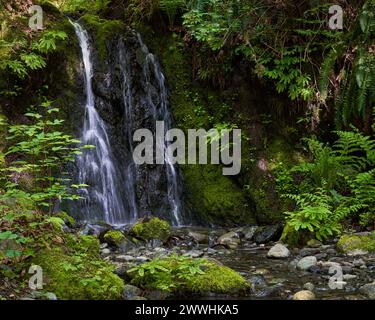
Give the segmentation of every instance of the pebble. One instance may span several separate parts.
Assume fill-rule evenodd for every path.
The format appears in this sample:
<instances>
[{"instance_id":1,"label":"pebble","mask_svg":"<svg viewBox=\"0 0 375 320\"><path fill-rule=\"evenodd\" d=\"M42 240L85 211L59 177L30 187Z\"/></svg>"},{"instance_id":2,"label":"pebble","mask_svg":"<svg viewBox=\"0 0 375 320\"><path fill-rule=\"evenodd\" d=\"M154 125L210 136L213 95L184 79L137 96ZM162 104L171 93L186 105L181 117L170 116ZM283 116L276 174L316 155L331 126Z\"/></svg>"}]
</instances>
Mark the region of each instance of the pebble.
<instances>
[{"instance_id":1,"label":"pebble","mask_svg":"<svg viewBox=\"0 0 375 320\"><path fill-rule=\"evenodd\" d=\"M293 300L314 300L316 298L314 293L308 290L303 290L298 292L293 295Z\"/></svg>"},{"instance_id":2,"label":"pebble","mask_svg":"<svg viewBox=\"0 0 375 320\"><path fill-rule=\"evenodd\" d=\"M115 261L122 262L130 262L135 260L135 257L128 255L118 255L115 257Z\"/></svg>"},{"instance_id":3,"label":"pebble","mask_svg":"<svg viewBox=\"0 0 375 320\"><path fill-rule=\"evenodd\" d=\"M313 283L309 282L304 284L303 289L305 289L312 292L313 290L314 292L315 287Z\"/></svg>"},{"instance_id":4,"label":"pebble","mask_svg":"<svg viewBox=\"0 0 375 320\"><path fill-rule=\"evenodd\" d=\"M315 256L307 256L298 261L297 266L298 269L301 270L307 270L311 267L316 265L317 264L317 260Z\"/></svg>"}]
</instances>

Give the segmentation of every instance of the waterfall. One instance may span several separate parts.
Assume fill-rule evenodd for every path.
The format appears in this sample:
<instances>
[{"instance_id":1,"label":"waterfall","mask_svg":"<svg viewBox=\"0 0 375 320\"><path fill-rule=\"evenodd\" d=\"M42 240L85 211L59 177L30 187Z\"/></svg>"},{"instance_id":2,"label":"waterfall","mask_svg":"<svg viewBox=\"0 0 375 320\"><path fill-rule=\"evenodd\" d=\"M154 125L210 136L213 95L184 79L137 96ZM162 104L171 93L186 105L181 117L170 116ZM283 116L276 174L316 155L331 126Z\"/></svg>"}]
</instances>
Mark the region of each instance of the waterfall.
<instances>
[{"instance_id":1,"label":"waterfall","mask_svg":"<svg viewBox=\"0 0 375 320\"><path fill-rule=\"evenodd\" d=\"M96 52L91 48L88 34L80 24L71 22L74 26L81 50L84 67L84 73L86 100L84 121L80 141L85 145L93 145L97 148L85 152L77 161L79 183L90 185L83 189L81 194L84 199L78 205L79 218L89 222L103 221L112 225L122 225L132 223L140 217L151 214L167 219L175 226L183 226L182 205L182 182L178 166L172 163L170 156L166 151L168 146L166 142L159 146L165 153L165 165L136 165L133 159L134 144L133 135L135 130L146 128L155 133L156 121L164 121L165 132L173 127L173 120L169 108L169 98L165 78L155 57L148 49L139 35L132 33L126 38L120 36L108 40L109 52L105 59L96 59L93 66L92 59Z\"/></svg>"},{"instance_id":2,"label":"waterfall","mask_svg":"<svg viewBox=\"0 0 375 320\"><path fill-rule=\"evenodd\" d=\"M122 82L122 96L125 113L124 122L124 132L127 139L128 151L132 156L134 150L132 137L134 128L134 108L132 96L133 96L132 83L130 73L130 60L124 42L120 40L119 45L119 55L120 69L123 77ZM125 165L125 177L126 181L125 185L128 202L130 208L131 216L130 222L134 222L138 217L138 210L136 200L136 166L131 156Z\"/></svg>"},{"instance_id":3,"label":"waterfall","mask_svg":"<svg viewBox=\"0 0 375 320\"><path fill-rule=\"evenodd\" d=\"M143 68L143 73L145 80L147 94L146 99L150 105L153 112L154 121L164 121L165 132L172 128L173 121L172 120L172 116L169 110L169 102L167 90L165 82L165 78L157 61L154 55L150 53L139 34L136 35L142 51L145 56L145 60ZM156 147L163 149L165 157L165 168L168 182L167 193L173 216L172 224L179 226L183 224L182 217L181 194L180 186L181 184L177 166L172 163L170 156L166 151L168 146L166 142L161 146ZM151 75L152 73L156 81L158 87L159 97L159 106L156 106L153 102L151 92L153 91L148 87L152 85L151 80Z\"/></svg>"},{"instance_id":4,"label":"waterfall","mask_svg":"<svg viewBox=\"0 0 375 320\"><path fill-rule=\"evenodd\" d=\"M84 121L81 136L81 142L85 145L92 145L96 148L84 152L84 154L78 158L77 164L79 172L79 183L86 184L90 186L82 190L82 195L84 198L82 205L82 213L86 220L90 221L104 217L104 222L114 225L123 222L123 217L124 209L118 188L120 184L116 179L118 170L115 166L105 123L95 108L95 99L92 87L93 67L92 69L91 53L88 34L78 23L72 22L81 48L84 67L84 73L86 100Z\"/></svg>"}]
</instances>

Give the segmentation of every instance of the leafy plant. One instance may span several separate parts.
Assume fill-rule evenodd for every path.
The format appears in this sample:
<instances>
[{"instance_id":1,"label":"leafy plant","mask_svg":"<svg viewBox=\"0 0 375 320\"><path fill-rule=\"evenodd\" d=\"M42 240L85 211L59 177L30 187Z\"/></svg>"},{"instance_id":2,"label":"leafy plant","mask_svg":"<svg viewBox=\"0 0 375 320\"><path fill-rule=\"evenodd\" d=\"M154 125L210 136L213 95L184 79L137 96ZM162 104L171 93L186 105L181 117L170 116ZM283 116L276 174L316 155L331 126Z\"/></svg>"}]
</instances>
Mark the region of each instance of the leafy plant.
<instances>
[{"instance_id":1,"label":"leafy plant","mask_svg":"<svg viewBox=\"0 0 375 320\"><path fill-rule=\"evenodd\" d=\"M297 165L290 169L289 173L297 182L295 194L284 194L283 196L294 201L296 206L295 210L286 212L287 226L285 230L285 236L290 233L302 230L306 230L322 240L341 232L342 224L347 218L354 219L358 218L362 226L371 225L374 221L375 172L374 168L375 162L375 140L356 131L335 132L339 137L332 147L323 144L314 139L306 139L313 160Z\"/></svg>"},{"instance_id":2,"label":"leafy plant","mask_svg":"<svg viewBox=\"0 0 375 320\"><path fill-rule=\"evenodd\" d=\"M148 287L165 291L177 290L185 286L187 282L199 274L204 274L202 268L209 262L204 259L192 259L188 257L180 256L174 254L165 259L157 258L137 266L129 270L128 272L133 278L132 282L137 285Z\"/></svg>"},{"instance_id":3,"label":"leafy plant","mask_svg":"<svg viewBox=\"0 0 375 320\"><path fill-rule=\"evenodd\" d=\"M79 196L73 193L72 190L77 189L85 185L74 186L68 187L67 183L69 180L64 175L63 169L66 164L74 160L76 156L81 154L83 149L92 147L90 146L77 147L79 141L59 130L65 121L53 117L60 110L51 106L51 102L48 101L42 104L40 113L30 112L25 115L31 121L26 124L11 125L8 130L9 134L8 141L13 142L6 151L5 155L13 159L8 166L0 170L5 174L5 192L0 195L0 200L14 197L19 198L21 197L30 199L39 206L48 207L51 212L55 203L63 199L68 199L72 200L79 199Z\"/></svg>"}]
</instances>

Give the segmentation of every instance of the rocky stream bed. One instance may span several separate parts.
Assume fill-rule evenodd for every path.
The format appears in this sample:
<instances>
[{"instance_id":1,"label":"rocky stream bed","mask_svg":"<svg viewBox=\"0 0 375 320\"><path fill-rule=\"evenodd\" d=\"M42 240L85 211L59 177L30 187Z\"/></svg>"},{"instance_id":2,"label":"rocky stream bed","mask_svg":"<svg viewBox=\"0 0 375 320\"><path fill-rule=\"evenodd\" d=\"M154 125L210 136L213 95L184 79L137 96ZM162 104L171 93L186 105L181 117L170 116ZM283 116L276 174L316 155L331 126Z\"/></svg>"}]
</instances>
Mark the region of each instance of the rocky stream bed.
<instances>
[{"instance_id":1,"label":"rocky stream bed","mask_svg":"<svg viewBox=\"0 0 375 320\"><path fill-rule=\"evenodd\" d=\"M222 295L214 294L191 296L183 296L169 295L159 291L143 291L130 285L125 286L124 297L128 299L175 299L186 298L209 299L349 299L375 299L375 255L362 250L356 250L346 253L338 252L336 240L328 244L322 244L317 241L310 241L307 247L299 248L288 248L284 245L273 241L278 238L280 230L276 225L262 228L252 227L224 230L200 228L186 228L174 229L171 236L167 242L163 244L159 241L152 241L146 244L135 245L128 238L118 246L113 246L104 241L101 245L101 256L106 260L113 262L116 266L116 273L121 277L126 279L126 274L128 270L138 264L143 263L157 257L166 257L174 252L194 258L205 257L216 261L237 271L249 282L251 289L248 293L239 295ZM93 229L89 232L98 232Z\"/></svg>"}]
</instances>

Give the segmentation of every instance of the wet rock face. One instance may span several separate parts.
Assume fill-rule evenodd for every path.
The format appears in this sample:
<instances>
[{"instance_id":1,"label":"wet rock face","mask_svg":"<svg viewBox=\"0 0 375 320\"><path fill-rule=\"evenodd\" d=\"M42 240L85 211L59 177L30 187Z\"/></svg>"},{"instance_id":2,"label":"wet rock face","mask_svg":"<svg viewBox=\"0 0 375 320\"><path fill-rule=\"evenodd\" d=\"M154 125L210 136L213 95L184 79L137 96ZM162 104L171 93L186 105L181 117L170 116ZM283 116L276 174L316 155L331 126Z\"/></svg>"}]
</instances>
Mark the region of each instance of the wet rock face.
<instances>
[{"instance_id":1,"label":"wet rock face","mask_svg":"<svg viewBox=\"0 0 375 320\"><path fill-rule=\"evenodd\" d=\"M179 199L182 193L182 186L178 182L172 193L166 165L135 165L133 159L133 150L139 142L133 142L133 134L138 129L148 129L155 134L155 121L165 120L168 107L168 96L160 82L160 70L155 70L156 61L150 59L137 34L130 30L121 30L122 35L114 36L107 40L107 53L104 60L93 43L91 47L92 52L93 76L92 82L96 108L107 127L108 139L114 157L113 161L116 168L117 189L120 190L120 196L124 210L122 223L127 223L141 217L151 214L173 221L174 204L171 203L171 195ZM92 215L99 221L103 212L98 212L91 208ZM180 181L180 175L177 167L176 180ZM88 181L89 186L95 185L95 181Z\"/></svg>"}]
</instances>

